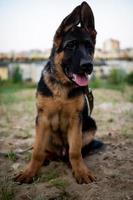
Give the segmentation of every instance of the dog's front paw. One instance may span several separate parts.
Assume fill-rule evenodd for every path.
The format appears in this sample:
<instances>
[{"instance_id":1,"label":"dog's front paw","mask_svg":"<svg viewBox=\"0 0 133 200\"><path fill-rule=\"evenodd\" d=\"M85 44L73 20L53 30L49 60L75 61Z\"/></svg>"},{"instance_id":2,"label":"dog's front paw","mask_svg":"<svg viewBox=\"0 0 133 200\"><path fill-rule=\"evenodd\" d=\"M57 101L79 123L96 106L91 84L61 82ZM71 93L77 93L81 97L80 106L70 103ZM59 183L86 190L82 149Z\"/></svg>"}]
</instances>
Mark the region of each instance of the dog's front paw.
<instances>
[{"instance_id":1,"label":"dog's front paw","mask_svg":"<svg viewBox=\"0 0 133 200\"><path fill-rule=\"evenodd\" d=\"M24 170L26 171L21 172L13 178L14 181L20 183L20 184L25 183L29 183L33 182L33 180L34 174L28 170Z\"/></svg>"},{"instance_id":2,"label":"dog's front paw","mask_svg":"<svg viewBox=\"0 0 133 200\"><path fill-rule=\"evenodd\" d=\"M79 184L86 183L86 184L91 182L96 181L96 178L92 172L90 171L89 170L86 166L85 168L80 168L74 172L74 177L75 175L76 180Z\"/></svg>"}]
</instances>

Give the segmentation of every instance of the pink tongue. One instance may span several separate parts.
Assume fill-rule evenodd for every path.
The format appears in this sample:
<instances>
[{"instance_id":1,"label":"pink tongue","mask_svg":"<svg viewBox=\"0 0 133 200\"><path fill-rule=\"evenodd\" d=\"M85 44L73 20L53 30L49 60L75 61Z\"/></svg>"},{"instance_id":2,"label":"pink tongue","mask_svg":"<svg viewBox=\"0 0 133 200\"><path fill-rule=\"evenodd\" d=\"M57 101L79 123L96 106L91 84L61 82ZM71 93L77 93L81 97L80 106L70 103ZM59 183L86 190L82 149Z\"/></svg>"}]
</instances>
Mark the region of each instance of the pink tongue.
<instances>
[{"instance_id":1,"label":"pink tongue","mask_svg":"<svg viewBox=\"0 0 133 200\"><path fill-rule=\"evenodd\" d=\"M73 74L73 81L75 82L80 86L84 86L88 85L88 76L87 75L83 75Z\"/></svg>"}]
</instances>

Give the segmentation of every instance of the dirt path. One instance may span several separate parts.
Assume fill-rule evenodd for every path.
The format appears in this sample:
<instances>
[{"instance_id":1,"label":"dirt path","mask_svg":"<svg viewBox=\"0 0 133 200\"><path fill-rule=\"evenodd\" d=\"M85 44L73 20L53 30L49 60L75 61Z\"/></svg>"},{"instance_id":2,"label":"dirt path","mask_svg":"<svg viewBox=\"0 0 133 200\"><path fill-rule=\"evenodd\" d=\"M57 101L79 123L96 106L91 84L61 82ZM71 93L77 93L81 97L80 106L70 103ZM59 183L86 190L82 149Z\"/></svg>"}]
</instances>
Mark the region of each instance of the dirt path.
<instances>
[{"instance_id":1,"label":"dirt path","mask_svg":"<svg viewBox=\"0 0 133 200\"><path fill-rule=\"evenodd\" d=\"M28 161L31 155L30 150L21 154L21 151L32 145L34 132L35 107L34 90L25 90L22 92L16 92L13 96L14 100L10 102L6 99L6 104L1 103L0 108L0 199L5 200L13 199L14 200L133 200L133 125L132 121L133 117L133 104L130 102L131 98L131 90L124 93L116 91L101 89L94 90L95 100L95 109L92 116L97 120L98 128L97 137L105 143L105 149L94 154L89 155L85 160L90 169L94 172L97 178L97 181L93 183L80 185L76 183L76 182L72 175L71 170L67 165L62 162L52 162L47 166L42 168L38 176L38 179L29 185L25 184L21 185L14 183L11 179L16 171L17 173ZM15 151L20 152L20 154L16 154ZM3 95L2 98L8 98ZM8 155L5 157L5 153Z\"/></svg>"}]
</instances>

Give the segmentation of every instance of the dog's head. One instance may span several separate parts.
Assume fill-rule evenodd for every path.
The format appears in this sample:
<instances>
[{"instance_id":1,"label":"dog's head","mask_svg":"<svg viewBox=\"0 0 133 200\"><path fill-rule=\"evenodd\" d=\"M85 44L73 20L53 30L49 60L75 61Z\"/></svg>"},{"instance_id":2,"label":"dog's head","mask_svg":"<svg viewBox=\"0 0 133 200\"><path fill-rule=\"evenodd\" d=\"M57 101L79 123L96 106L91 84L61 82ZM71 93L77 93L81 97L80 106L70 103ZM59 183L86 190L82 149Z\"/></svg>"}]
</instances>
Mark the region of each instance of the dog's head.
<instances>
[{"instance_id":1,"label":"dog's head","mask_svg":"<svg viewBox=\"0 0 133 200\"><path fill-rule=\"evenodd\" d=\"M61 24L57 30L55 35L54 38L54 44L51 56L52 60L53 59L55 71L58 78L62 82L66 84L68 83L71 84L75 84L80 86L84 86L88 85L88 75L92 73L93 67L93 57L95 45L96 38L96 34L93 13L89 5L85 2L82 3L82 4L78 6L63 20Z\"/></svg>"}]
</instances>

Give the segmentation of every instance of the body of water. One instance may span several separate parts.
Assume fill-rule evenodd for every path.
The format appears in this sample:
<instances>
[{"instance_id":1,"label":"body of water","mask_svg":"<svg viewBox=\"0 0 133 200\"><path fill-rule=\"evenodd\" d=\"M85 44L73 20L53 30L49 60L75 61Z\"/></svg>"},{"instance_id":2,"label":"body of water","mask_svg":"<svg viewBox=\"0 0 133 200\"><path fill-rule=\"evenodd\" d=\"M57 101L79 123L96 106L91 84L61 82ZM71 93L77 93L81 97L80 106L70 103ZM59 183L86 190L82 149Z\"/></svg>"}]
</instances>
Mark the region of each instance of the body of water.
<instances>
[{"instance_id":1,"label":"body of water","mask_svg":"<svg viewBox=\"0 0 133 200\"><path fill-rule=\"evenodd\" d=\"M22 72L23 78L25 80L31 80L35 82L38 82L42 71L47 61L43 61L45 62L41 62L23 63L11 63L8 65L9 71L10 76L12 74L12 70L15 66L19 66ZM107 60L109 61L105 61L104 65L94 66L94 70L95 74L99 76L102 73L104 73L104 75L108 75L110 71L110 70L115 69L121 69L125 71L127 73L131 73L129 72L133 71L133 61L114 60L113 60Z\"/></svg>"}]
</instances>

